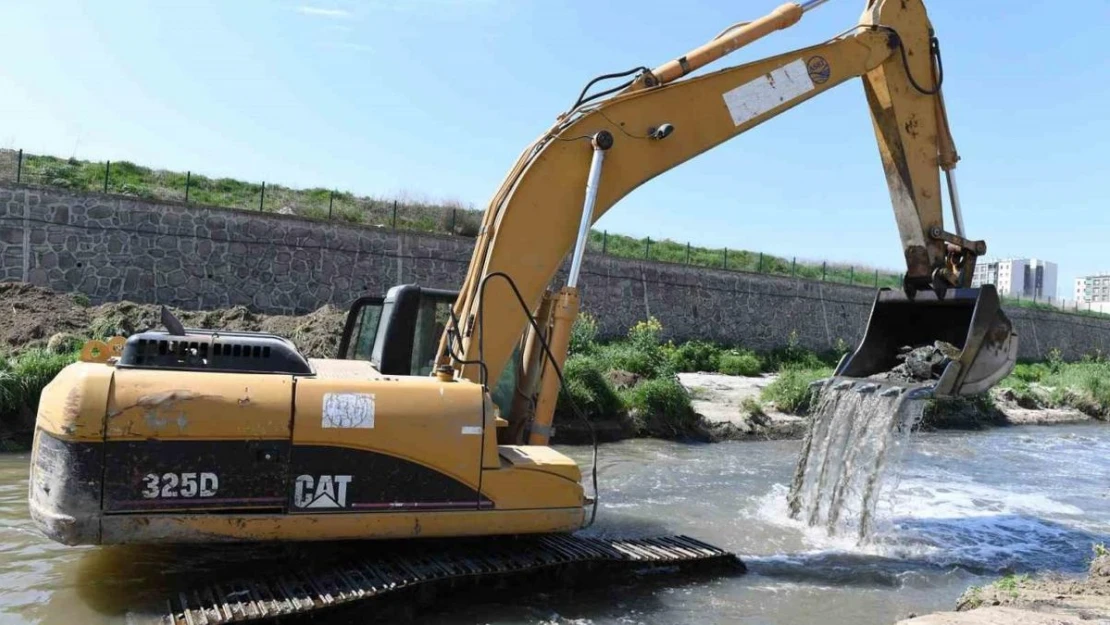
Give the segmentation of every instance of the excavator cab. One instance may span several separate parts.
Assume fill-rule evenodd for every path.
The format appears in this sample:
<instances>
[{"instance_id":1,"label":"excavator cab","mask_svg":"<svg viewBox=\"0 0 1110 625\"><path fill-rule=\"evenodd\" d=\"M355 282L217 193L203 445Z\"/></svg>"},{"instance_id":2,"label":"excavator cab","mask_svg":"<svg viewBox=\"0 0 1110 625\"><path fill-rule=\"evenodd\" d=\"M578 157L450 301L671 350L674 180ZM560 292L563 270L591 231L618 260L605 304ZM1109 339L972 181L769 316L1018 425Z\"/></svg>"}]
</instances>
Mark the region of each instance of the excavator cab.
<instances>
[{"instance_id":1,"label":"excavator cab","mask_svg":"<svg viewBox=\"0 0 1110 625\"><path fill-rule=\"evenodd\" d=\"M856 350L842 359L835 371L836 376L854 378L883 378L898 367L912 378L903 380L929 383L934 396L972 395L984 392L1010 373L1016 363L1018 343L1011 323L1003 311L994 285L985 285L980 288L953 288L941 294L930 291L918 292L912 299L902 292L884 288L877 293L863 340ZM906 362L916 357L921 358L922 348L932 356L931 362Z\"/></svg>"},{"instance_id":2,"label":"excavator cab","mask_svg":"<svg viewBox=\"0 0 1110 625\"><path fill-rule=\"evenodd\" d=\"M393 286L384 297L374 296L359 297L350 307L336 357L342 360L369 360L380 373L392 375L428 375L433 371L436 352L441 334L448 324L452 307L458 295L457 291L425 288L411 284Z\"/></svg>"}]
</instances>

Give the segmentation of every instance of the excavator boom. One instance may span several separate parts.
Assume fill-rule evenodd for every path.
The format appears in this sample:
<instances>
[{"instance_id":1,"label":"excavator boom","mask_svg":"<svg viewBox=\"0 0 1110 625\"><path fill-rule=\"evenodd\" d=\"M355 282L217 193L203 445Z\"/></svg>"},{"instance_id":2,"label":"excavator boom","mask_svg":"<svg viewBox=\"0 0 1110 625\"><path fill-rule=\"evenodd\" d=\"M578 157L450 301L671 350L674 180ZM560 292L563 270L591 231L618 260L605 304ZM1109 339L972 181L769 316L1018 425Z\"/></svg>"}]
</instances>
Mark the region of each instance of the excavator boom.
<instances>
[{"instance_id":1,"label":"excavator boom","mask_svg":"<svg viewBox=\"0 0 1110 625\"><path fill-rule=\"evenodd\" d=\"M971 350L960 358L965 372L975 368L980 345L1002 355L979 380L1001 377L1012 367L1017 342L998 306L976 306L979 291L968 291L976 258L985 252L985 242L965 239L952 170L958 158L949 132L941 91L943 75L937 41L921 0L871 0L857 27L825 43L695 77L686 75L771 32L792 25L819 2L784 5L765 18L728 29L711 42L654 70L643 71L613 96L603 99L584 97L521 155L487 208L470 267L454 310L460 324L441 342L440 363L449 363L461 376L476 381L498 380L529 323L527 315L541 308L548 285L571 249L571 277L580 265L583 233L619 200L646 181L846 81L862 78L906 263L903 305L875 307L872 323L889 314L904 316L874 327L898 326L909 320L905 312L938 309L925 304L927 292L947 306L973 311L956 330L932 327L936 335L913 337L928 344L942 337L960 336L954 347ZM552 298L557 317L573 319L578 307L576 284L569 284ZM544 326L554 359L563 362L567 330L555 319ZM944 230L940 171L949 179L957 233ZM857 376L872 376L889 358L853 359ZM950 384L937 392L965 394L974 388ZM545 429L550 417L538 409L533 421ZM536 404L545 405L543 383ZM871 341L868 352L878 348L879 342ZM978 318L990 308L991 319ZM957 317L940 315L948 324Z\"/></svg>"}]
</instances>

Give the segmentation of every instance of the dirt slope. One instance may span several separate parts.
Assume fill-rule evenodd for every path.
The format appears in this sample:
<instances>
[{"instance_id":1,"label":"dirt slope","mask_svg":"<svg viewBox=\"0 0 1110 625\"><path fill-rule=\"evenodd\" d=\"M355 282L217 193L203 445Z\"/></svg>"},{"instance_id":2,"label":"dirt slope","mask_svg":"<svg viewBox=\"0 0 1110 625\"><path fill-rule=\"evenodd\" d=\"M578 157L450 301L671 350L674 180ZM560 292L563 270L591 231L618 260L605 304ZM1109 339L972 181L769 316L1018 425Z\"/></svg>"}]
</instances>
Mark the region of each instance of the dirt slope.
<instances>
[{"instance_id":1,"label":"dirt slope","mask_svg":"<svg viewBox=\"0 0 1110 625\"><path fill-rule=\"evenodd\" d=\"M160 329L160 306L122 302L88 306L81 296L59 293L27 284L6 282L0 284L0 350L15 353L32 347L45 347L52 336L63 333L86 337L124 336L150 329ZM261 315L240 306L235 308L207 311L188 311L172 309L186 327L198 328L268 332L292 339L308 357L334 357L346 313L329 305L304 316Z\"/></svg>"}]
</instances>

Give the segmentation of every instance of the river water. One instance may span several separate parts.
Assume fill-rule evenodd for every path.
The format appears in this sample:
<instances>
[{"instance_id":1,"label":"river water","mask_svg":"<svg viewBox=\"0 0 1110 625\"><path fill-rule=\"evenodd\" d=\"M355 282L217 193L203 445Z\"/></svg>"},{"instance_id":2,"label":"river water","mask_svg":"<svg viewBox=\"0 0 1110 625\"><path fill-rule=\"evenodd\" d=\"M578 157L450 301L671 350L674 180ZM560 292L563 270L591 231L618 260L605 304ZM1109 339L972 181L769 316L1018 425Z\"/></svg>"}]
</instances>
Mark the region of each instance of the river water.
<instances>
[{"instance_id":1,"label":"river water","mask_svg":"<svg viewBox=\"0 0 1110 625\"><path fill-rule=\"evenodd\" d=\"M615 535L688 534L740 553L750 567L749 575L674 579L661 575L613 580L594 589L515 588L509 593L453 593L410 614L411 622L528 624L741 623L841 624L888 623L911 614L950 608L963 589L1012 571L1083 571L1094 543L1110 540L1110 428L1098 424L994 429L985 432L917 434L904 445L896 481L878 507L873 542L862 546L789 519L786 496L801 445L799 441L754 442L690 445L641 440L602 446L600 463L603 507L592 533ZM26 519L26 454L0 455L0 623L118 623L135 589L155 592L170 570L203 570L196 557L215 565L251 566L252 554L238 549L189 549L188 564L180 551L146 548L65 548L41 538ZM360 609L316 616L312 623L382 622L368 604ZM588 463L588 449L571 448L567 452Z\"/></svg>"}]
</instances>

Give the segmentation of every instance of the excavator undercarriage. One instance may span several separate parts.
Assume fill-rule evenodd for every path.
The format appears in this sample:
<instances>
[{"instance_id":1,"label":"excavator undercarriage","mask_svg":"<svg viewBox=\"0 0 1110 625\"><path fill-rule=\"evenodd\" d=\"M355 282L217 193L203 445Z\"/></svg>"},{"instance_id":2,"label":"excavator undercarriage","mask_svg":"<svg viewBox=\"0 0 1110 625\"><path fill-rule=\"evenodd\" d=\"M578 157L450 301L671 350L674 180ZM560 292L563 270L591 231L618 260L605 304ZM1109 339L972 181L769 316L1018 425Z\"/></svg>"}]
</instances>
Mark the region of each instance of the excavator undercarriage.
<instances>
[{"instance_id":1,"label":"excavator undercarriage","mask_svg":"<svg viewBox=\"0 0 1110 625\"><path fill-rule=\"evenodd\" d=\"M694 574L744 574L744 564L733 554L686 536L631 539L615 539L557 534L553 535L500 537L495 541L488 539L380 542L370 554L266 574L213 580L196 587L181 588L163 603L130 611L128 621L135 624L188 625L234 623L264 620L332 608L420 587L437 588L492 578L540 573L547 579L574 577L599 579L613 574L627 580L631 574L665 568L669 576L679 571Z\"/></svg>"}]
</instances>

